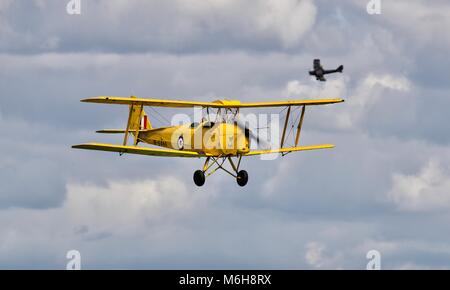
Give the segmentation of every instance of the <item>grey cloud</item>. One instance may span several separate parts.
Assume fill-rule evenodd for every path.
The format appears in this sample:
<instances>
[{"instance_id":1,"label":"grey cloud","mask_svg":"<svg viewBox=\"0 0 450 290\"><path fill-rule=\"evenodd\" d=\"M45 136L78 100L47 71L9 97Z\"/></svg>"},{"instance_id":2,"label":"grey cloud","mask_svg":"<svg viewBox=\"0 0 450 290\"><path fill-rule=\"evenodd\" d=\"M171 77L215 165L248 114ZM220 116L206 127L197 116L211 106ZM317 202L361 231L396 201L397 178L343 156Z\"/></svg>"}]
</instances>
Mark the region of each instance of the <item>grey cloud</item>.
<instances>
[{"instance_id":1,"label":"grey cloud","mask_svg":"<svg viewBox=\"0 0 450 290\"><path fill-rule=\"evenodd\" d=\"M265 51L269 49L280 49L297 45L302 37L311 27L314 22L316 8L312 0L297 1L293 0L279 1L261 0L244 3L237 1L126 1L82 1L82 14L78 16L71 16L66 13L66 2L53 0L39 3L26 1L16 1L4 7L4 28L0 32L3 40L2 51L7 52L15 52L28 53L49 51L59 51L72 52L77 51L132 52L159 51L184 52L193 52L228 49L239 47ZM15 21L16 16L26 20L19 22Z\"/></svg>"}]
</instances>

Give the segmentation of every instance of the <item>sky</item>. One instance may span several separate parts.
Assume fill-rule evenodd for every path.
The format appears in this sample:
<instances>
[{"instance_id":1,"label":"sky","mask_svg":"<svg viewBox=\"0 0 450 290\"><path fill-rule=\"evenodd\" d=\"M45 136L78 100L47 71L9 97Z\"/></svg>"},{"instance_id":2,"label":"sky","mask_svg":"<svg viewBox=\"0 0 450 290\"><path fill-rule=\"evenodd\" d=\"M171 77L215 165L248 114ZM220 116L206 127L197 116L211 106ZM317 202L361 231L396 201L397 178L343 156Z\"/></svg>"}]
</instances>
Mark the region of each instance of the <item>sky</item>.
<instances>
[{"instance_id":1,"label":"sky","mask_svg":"<svg viewBox=\"0 0 450 290\"><path fill-rule=\"evenodd\" d=\"M371 249L380 252L382 269L450 269L450 124L450 78L448 74L450 39L450 3L445 0L381 0L381 14L368 15L365 0L326 1L322 0L179 0L161 1L81 0L81 15L69 15L66 10L67 0L0 0L0 190L0 269L66 269L68 250L80 251L82 269L365 269L368 262L366 255ZM97 128L123 128L128 112L124 107L79 103L80 99L98 95L130 96L211 101L224 98L245 101L327 98L345 98L344 104L307 108L300 144L335 143L335 149L291 154L274 160L246 159L242 165L249 173L249 184L242 189L227 174L214 174L201 189L192 183L192 173L202 166L202 160L119 155L106 152L73 150L70 145L93 141L120 143L120 137L95 135ZM330 76L326 83L319 83L307 74L314 58L320 58L325 67L345 66L344 73ZM148 111L154 126L167 125L164 121ZM158 109L168 119L175 111Z\"/></svg>"}]
</instances>

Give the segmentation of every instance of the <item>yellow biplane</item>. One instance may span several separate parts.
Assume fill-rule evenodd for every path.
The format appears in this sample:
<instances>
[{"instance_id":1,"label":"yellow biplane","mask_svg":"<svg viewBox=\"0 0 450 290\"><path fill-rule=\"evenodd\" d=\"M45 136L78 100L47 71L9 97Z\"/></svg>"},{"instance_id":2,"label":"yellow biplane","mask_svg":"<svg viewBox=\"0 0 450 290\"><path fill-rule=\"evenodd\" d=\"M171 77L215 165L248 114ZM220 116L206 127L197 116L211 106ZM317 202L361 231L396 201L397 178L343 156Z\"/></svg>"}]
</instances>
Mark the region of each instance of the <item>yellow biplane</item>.
<instances>
[{"instance_id":1,"label":"yellow biplane","mask_svg":"<svg viewBox=\"0 0 450 290\"><path fill-rule=\"evenodd\" d=\"M325 144L309 146L298 146L300 134L306 109L307 106L333 104L343 102L343 99L300 100L242 103L236 100L219 100L212 102L204 102L150 99L131 97L121 97L102 96L82 100L82 102L125 105L129 107L128 121L125 129L109 129L97 131L99 133L113 134L115 133L124 134L123 145L88 143L72 146L72 148L115 152L155 156L174 157L187 157L206 158L202 169L195 171L193 177L195 185L202 186L205 182L206 178L219 169L223 170L235 178L240 186L245 186L248 181L248 173L244 170L240 170L241 158L247 156L280 153L284 155L291 152L320 149L333 148L333 144ZM239 110L249 108L266 108L269 107L283 107L287 110L279 148L250 150L250 140L255 140L259 143L259 136L255 134L246 126L239 122ZM176 126L153 128L149 118L144 110L144 106L155 107L182 108L193 108L198 107L207 110L208 114L201 122L188 123ZM284 147L288 121L294 109L300 109L296 123L295 143L294 147ZM137 146L140 142L165 148L166 149ZM133 145L127 145L130 134L134 137ZM215 110L215 117L213 121L210 117L209 110ZM231 169L227 169L224 164L228 159Z\"/></svg>"}]
</instances>

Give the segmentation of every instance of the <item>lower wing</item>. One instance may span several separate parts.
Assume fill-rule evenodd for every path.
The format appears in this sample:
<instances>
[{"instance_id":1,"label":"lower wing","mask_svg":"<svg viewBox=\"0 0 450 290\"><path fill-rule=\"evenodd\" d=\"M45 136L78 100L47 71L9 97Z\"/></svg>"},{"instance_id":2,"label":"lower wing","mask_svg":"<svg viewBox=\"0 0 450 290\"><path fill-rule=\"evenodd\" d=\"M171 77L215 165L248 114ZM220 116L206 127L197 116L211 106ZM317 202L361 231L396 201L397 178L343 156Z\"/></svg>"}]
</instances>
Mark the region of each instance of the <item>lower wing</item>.
<instances>
[{"instance_id":1,"label":"lower wing","mask_svg":"<svg viewBox=\"0 0 450 290\"><path fill-rule=\"evenodd\" d=\"M206 155L191 151L183 151L168 149L162 149L152 148L133 146L125 146L109 144L93 143L87 143L85 144L75 145L71 148L80 149L95 150L104 151L124 153L144 155L154 156L171 157L191 157L189 158L198 157L205 157Z\"/></svg>"},{"instance_id":2,"label":"lower wing","mask_svg":"<svg viewBox=\"0 0 450 290\"><path fill-rule=\"evenodd\" d=\"M319 145L306 146L298 147L282 148L270 150L259 150L251 151L244 155L245 156L250 156L266 154L279 153L286 153L300 151L314 150L323 149L328 149L333 148L336 146L332 144L323 144Z\"/></svg>"},{"instance_id":3,"label":"lower wing","mask_svg":"<svg viewBox=\"0 0 450 290\"><path fill-rule=\"evenodd\" d=\"M184 151L168 149L161 149L144 147L132 146L126 146L109 144L95 143L84 143L86 144L75 145L71 148L80 149L93 150L115 152L122 153L145 155L153 156L170 157L185 157L194 158L207 157L212 155L206 154L202 154L197 152L189 151ZM287 153L291 152L313 150L334 148L336 146L332 144L320 144L322 145L317 145L297 147L283 148L268 150L260 150L250 151L242 156L250 156L267 154L280 153Z\"/></svg>"}]
</instances>

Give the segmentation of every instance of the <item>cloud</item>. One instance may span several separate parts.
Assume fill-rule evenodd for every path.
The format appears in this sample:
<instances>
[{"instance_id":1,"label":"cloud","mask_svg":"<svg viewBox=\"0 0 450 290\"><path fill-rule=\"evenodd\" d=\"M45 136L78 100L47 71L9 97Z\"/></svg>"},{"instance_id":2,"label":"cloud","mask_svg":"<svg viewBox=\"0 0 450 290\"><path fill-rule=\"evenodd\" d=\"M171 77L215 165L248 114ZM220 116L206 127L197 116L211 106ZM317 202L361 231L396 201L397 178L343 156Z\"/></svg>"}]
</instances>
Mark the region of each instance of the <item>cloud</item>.
<instances>
[{"instance_id":1,"label":"cloud","mask_svg":"<svg viewBox=\"0 0 450 290\"><path fill-rule=\"evenodd\" d=\"M227 218L228 210L218 214L219 220L211 219L204 219L205 214L211 218L214 214L214 210L208 208L214 205L215 196L213 192L198 191L193 193L182 180L171 176L156 176L152 178L140 179L116 179L103 184L69 182L67 189L67 197L60 207L49 209L31 209L11 208L0 211L1 223L0 236L4 237L0 243L0 268L45 268L63 269L66 262L65 253L71 249L78 249L82 254L83 268L156 268L167 267L172 268L185 264L187 260L193 259L189 266L201 265L203 259L199 255L214 247L215 242L224 238L217 226L222 227L220 217ZM208 259L220 258L221 253ZM223 251L227 252L229 247L224 247ZM121 250L116 250L120 244Z\"/></svg>"},{"instance_id":2,"label":"cloud","mask_svg":"<svg viewBox=\"0 0 450 290\"><path fill-rule=\"evenodd\" d=\"M115 0L101 1L92 1L83 3L80 17L66 15L65 2L52 0L45 3L38 1L30 7L27 1L18 1L2 7L5 12L4 29L0 30L1 50L5 52L18 51L25 53L33 53L47 51L61 51L68 52L97 50L111 52L138 52L161 51L184 52L246 49L255 50L280 49L298 46L302 38L314 25L317 9L312 0L260 0L245 2L235 0L229 1L143 1L133 0L124 2ZM11 15L18 14L26 25L14 25L15 19ZM102 15L102 21L98 21L98 15Z\"/></svg>"},{"instance_id":3,"label":"cloud","mask_svg":"<svg viewBox=\"0 0 450 290\"><path fill-rule=\"evenodd\" d=\"M264 30L274 31L275 35L278 35L284 47L289 47L298 44L302 37L314 24L317 11L313 1L307 0L300 1L294 0L282 1L270 0L264 6L263 13L257 21L261 30L266 31Z\"/></svg>"},{"instance_id":4,"label":"cloud","mask_svg":"<svg viewBox=\"0 0 450 290\"><path fill-rule=\"evenodd\" d=\"M173 177L167 176L153 179L139 180L115 180L104 186L71 183L67 187L67 197L61 207L43 210L12 208L0 211L3 220L0 234L3 238L0 244L1 268L27 267L32 268L64 268L66 251L74 247L79 247L84 250L84 260L87 266L93 259L100 258L94 253L90 253L90 245L97 243L97 250L107 255L105 251L112 250L109 245L106 249L101 249L102 243L125 237L127 239L146 238L149 243L154 235L164 235L164 231L157 230L165 224L168 230L172 225L179 223L186 215L202 208L202 204L209 199L205 196L199 198L188 192L184 184ZM14 223L9 222L14 219Z\"/></svg>"},{"instance_id":5,"label":"cloud","mask_svg":"<svg viewBox=\"0 0 450 290\"><path fill-rule=\"evenodd\" d=\"M323 268L330 269L334 267L337 259L337 257L330 256L327 252L326 246L319 242L309 242L306 246L306 251L305 258L308 264L314 268Z\"/></svg>"},{"instance_id":6,"label":"cloud","mask_svg":"<svg viewBox=\"0 0 450 290\"><path fill-rule=\"evenodd\" d=\"M38 139L44 137L40 134L48 133L48 127L37 124L29 124L21 120L12 120L6 117L0 112L0 131L4 135L0 140L0 147L4 154L0 161L0 200L0 208L21 207L47 208L60 206L64 198L65 183L66 181L63 171L60 166L61 161L54 157L59 155L58 145L52 144L44 144ZM0 107L1 112L6 107Z\"/></svg>"},{"instance_id":7,"label":"cloud","mask_svg":"<svg viewBox=\"0 0 450 290\"><path fill-rule=\"evenodd\" d=\"M392 100L387 97L398 98L400 96L395 96L394 93L401 92L400 98L403 98L405 94L410 92L412 86L409 80L403 76L395 76L388 74L377 75L370 72L367 76L357 80L357 85L352 85L350 77L343 77L330 80L322 85L301 82L297 80L288 82L284 91L284 94L292 98L321 98L328 99L343 98L347 103L339 105L338 113L330 117L335 120L330 123L330 118L327 113L323 114L319 113L314 121L321 123L325 123L322 127L331 126L338 129L367 130L366 122L370 117L370 112L378 104L389 104L388 106L392 107ZM398 118L397 114L394 118ZM403 113L396 111L400 114Z\"/></svg>"},{"instance_id":8,"label":"cloud","mask_svg":"<svg viewBox=\"0 0 450 290\"><path fill-rule=\"evenodd\" d=\"M371 88L378 85L382 87L387 88L394 90L401 91L409 91L411 86L411 85L408 79L404 77L400 76L400 77L389 75L375 76L377 75L369 74L371 75L367 76L363 83L363 85L367 88Z\"/></svg>"},{"instance_id":9,"label":"cloud","mask_svg":"<svg viewBox=\"0 0 450 290\"><path fill-rule=\"evenodd\" d=\"M185 184L173 176L144 180L130 180L110 181L105 187L92 184L68 184L67 197L63 210L68 212L72 223L80 227L110 232L119 233L143 229L150 225L157 224L165 224L199 209L203 204L207 203L208 196L201 196L188 190Z\"/></svg>"},{"instance_id":10,"label":"cloud","mask_svg":"<svg viewBox=\"0 0 450 290\"><path fill-rule=\"evenodd\" d=\"M450 34L446 33L442 33L442 27L450 25L449 19L445 16L450 12L450 8L448 2L440 0L430 5L427 1L421 0L412 2L403 0L401 1L387 2L384 10L386 15L383 18L401 29L401 32L407 34L416 41L421 41L422 46L431 41L437 41L441 44L450 45ZM414 30L410 28L414 26Z\"/></svg>"},{"instance_id":11,"label":"cloud","mask_svg":"<svg viewBox=\"0 0 450 290\"><path fill-rule=\"evenodd\" d=\"M391 189L388 193L388 197L393 201L400 210L411 211L425 211L448 210L450 206L450 169L436 160L431 160L416 174L409 175L400 173L394 173L392 176L393 184Z\"/></svg>"},{"instance_id":12,"label":"cloud","mask_svg":"<svg viewBox=\"0 0 450 290\"><path fill-rule=\"evenodd\" d=\"M12 4L13 0L4 0L0 1L0 12L2 13L6 11L11 4Z\"/></svg>"}]
</instances>

